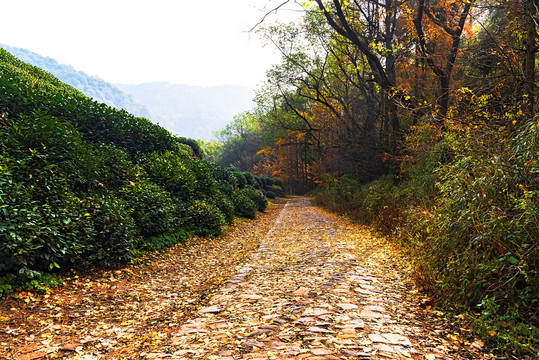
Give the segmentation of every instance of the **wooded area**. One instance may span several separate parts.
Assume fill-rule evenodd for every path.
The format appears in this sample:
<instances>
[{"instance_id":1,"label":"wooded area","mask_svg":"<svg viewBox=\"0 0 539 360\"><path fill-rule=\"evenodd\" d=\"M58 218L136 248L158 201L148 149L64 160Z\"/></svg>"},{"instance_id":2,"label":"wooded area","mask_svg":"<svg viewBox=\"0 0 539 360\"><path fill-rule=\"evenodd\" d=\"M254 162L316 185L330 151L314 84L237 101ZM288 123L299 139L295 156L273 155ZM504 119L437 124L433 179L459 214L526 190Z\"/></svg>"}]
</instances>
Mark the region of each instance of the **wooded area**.
<instances>
[{"instance_id":1,"label":"wooded area","mask_svg":"<svg viewBox=\"0 0 539 360\"><path fill-rule=\"evenodd\" d=\"M530 0L383 0L327 1L317 0L304 3L305 15L300 23L270 25L257 29L282 55L282 62L267 73L267 80L258 93L256 109L237 117L234 122L219 133L219 144L213 144L212 158L217 162L261 175L279 177L290 192L307 193L314 190L319 203L333 210L346 213L391 235L403 244L415 262L418 280L427 290L450 308L466 309L475 314L478 328L500 346L516 347L521 351L536 351L539 303L538 296L539 191L538 128L536 114L537 2Z\"/></svg>"}]
</instances>

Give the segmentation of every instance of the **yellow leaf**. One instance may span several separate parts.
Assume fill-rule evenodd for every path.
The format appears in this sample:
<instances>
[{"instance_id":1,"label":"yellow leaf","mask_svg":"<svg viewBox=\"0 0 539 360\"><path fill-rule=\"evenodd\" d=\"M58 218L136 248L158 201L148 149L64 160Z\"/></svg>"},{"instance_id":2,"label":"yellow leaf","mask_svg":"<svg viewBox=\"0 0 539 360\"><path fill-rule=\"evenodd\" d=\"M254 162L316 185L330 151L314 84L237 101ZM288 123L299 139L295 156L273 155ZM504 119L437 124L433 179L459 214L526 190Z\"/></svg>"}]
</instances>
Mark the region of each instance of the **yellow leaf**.
<instances>
[{"instance_id":1,"label":"yellow leaf","mask_svg":"<svg viewBox=\"0 0 539 360\"><path fill-rule=\"evenodd\" d=\"M495 336L496 335L496 331L495 330L492 330L488 331L488 334L491 336Z\"/></svg>"}]
</instances>

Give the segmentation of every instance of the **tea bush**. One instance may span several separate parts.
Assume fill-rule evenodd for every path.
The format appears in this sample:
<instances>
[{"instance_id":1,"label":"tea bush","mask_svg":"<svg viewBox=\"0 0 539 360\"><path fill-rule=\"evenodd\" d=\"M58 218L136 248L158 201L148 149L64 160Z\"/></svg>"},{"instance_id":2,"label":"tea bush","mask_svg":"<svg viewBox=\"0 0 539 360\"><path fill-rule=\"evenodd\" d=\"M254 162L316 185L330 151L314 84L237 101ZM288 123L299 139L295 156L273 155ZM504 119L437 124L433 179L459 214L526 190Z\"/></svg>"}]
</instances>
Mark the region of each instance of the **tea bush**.
<instances>
[{"instance_id":1,"label":"tea bush","mask_svg":"<svg viewBox=\"0 0 539 360\"><path fill-rule=\"evenodd\" d=\"M170 152L158 153L160 152L153 152L141 158L139 163L150 180L169 192L175 197L177 197L187 202L194 196L198 187L197 180L197 176L186 162L190 161L182 154Z\"/></svg>"},{"instance_id":2,"label":"tea bush","mask_svg":"<svg viewBox=\"0 0 539 360\"><path fill-rule=\"evenodd\" d=\"M202 200L195 200L188 209L188 217L195 234L205 236L215 236L221 234L222 227L225 223L225 218L217 206L214 205L209 202Z\"/></svg>"},{"instance_id":3,"label":"tea bush","mask_svg":"<svg viewBox=\"0 0 539 360\"><path fill-rule=\"evenodd\" d=\"M235 212L238 216L252 219L256 216L257 206L255 202L249 198L245 192L240 189L234 191L232 199L235 208Z\"/></svg>"},{"instance_id":4,"label":"tea bush","mask_svg":"<svg viewBox=\"0 0 539 360\"><path fill-rule=\"evenodd\" d=\"M174 230L175 224L174 220L176 211L175 203L171 198L169 193L162 189L159 185L141 179L136 182L131 182L125 185L119 192L126 203L130 213L141 235L145 237L157 236Z\"/></svg>"},{"instance_id":5,"label":"tea bush","mask_svg":"<svg viewBox=\"0 0 539 360\"><path fill-rule=\"evenodd\" d=\"M191 158L186 161L186 165L195 176L194 187L194 197L202 199L214 197L213 196L217 193L218 189L216 180L213 176L213 172L211 166L205 161L198 159L191 159Z\"/></svg>"},{"instance_id":6,"label":"tea bush","mask_svg":"<svg viewBox=\"0 0 539 360\"><path fill-rule=\"evenodd\" d=\"M141 238L135 221L131 216L127 201L112 195L106 192L96 192L90 194L86 201L87 210L93 220L95 235L92 240L90 245L85 248L84 256L90 263L98 265L119 263L130 259L130 253Z\"/></svg>"},{"instance_id":7,"label":"tea bush","mask_svg":"<svg viewBox=\"0 0 539 360\"><path fill-rule=\"evenodd\" d=\"M254 202L256 206L258 211L264 211L268 205L268 201L266 197L261 191L253 188L246 188L241 190L242 193Z\"/></svg>"},{"instance_id":8,"label":"tea bush","mask_svg":"<svg viewBox=\"0 0 539 360\"><path fill-rule=\"evenodd\" d=\"M269 199L274 199L278 196L272 191L266 191L265 196Z\"/></svg>"},{"instance_id":9,"label":"tea bush","mask_svg":"<svg viewBox=\"0 0 539 360\"><path fill-rule=\"evenodd\" d=\"M69 191L67 184L54 171L48 167L37 169L34 173L33 181L25 183L18 180L16 174L21 167L33 165L31 156L21 161L12 161L4 156L0 162L0 240L0 273L12 273L29 274L32 270L47 271L65 264L69 265L78 263L83 260L81 256L84 248L91 240L94 234L93 225L83 206L82 201ZM55 196L44 197L49 192Z\"/></svg>"},{"instance_id":10,"label":"tea bush","mask_svg":"<svg viewBox=\"0 0 539 360\"><path fill-rule=\"evenodd\" d=\"M215 205L222 213L226 222L229 223L233 220L235 214L234 210L234 205L227 195L219 191L218 191L212 200Z\"/></svg>"}]
</instances>

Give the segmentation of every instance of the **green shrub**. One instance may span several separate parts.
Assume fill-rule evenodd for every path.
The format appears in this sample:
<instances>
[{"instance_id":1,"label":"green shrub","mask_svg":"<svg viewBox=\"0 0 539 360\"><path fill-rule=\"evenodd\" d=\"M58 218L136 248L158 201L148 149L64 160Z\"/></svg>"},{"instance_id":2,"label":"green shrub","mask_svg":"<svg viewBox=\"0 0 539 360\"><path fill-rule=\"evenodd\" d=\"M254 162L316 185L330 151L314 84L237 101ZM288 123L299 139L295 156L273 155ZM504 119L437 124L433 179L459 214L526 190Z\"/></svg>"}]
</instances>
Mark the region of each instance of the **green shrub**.
<instances>
[{"instance_id":1,"label":"green shrub","mask_svg":"<svg viewBox=\"0 0 539 360\"><path fill-rule=\"evenodd\" d=\"M126 202L130 212L141 235L147 237L154 236L173 231L175 227L174 221L177 210L174 202L168 192L163 190L160 186L140 178L137 182L131 182L124 186L120 191L121 196Z\"/></svg>"},{"instance_id":2,"label":"green shrub","mask_svg":"<svg viewBox=\"0 0 539 360\"><path fill-rule=\"evenodd\" d=\"M212 168L208 162L198 159L192 159L190 158L185 161L186 166L190 169L191 173L195 175L194 189L194 193L193 197L197 199L205 199L213 197L218 191L216 179L213 176L214 172L213 172Z\"/></svg>"},{"instance_id":3,"label":"green shrub","mask_svg":"<svg viewBox=\"0 0 539 360\"><path fill-rule=\"evenodd\" d=\"M0 273L13 273L28 274L33 270L48 271L61 266L79 263L83 260L81 256L84 248L94 234L91 218L87 215L82 201L71 193L66 183L57 177L51 168L39 169L41 178L36 178L37 182L22 183L17 180L14 174L22 166L26 167L30 165L24 161L12 163L3 156L0 161L0 239ZM18 165L12 170L14 164Z\"/></svg>"},{"instance_id":4,"label":"green shrub","mask_svg":"<svg viewBox=\"0 0 539 360\"><path fill-rule=\"evenodd\" d=\"M249 198L240 188L234 191L232 199L235 208L235 212L238 216L252 219L256 217L257 206L254 201Z\"/></svg>"},{"instance_id":5,"label":"green shrub","mask_svg":"<svg viewBox=\"0 0 539 360\"><path fill-rule=\"evenodd\" d=\"M118 262L122 262L130 258L130 252L139 238L137 226L130 214L127 201L115 197L107 193L94 193L86 201L87 209L93 220L95 231L95 236L85 250L85 258L93 264L113 264Z\"/></svg>"},{"instance_id":6,"label":"green shrub","mask_svg":"<svg viewBox=\"0 0 539 360\"><path fill-rule=\"evenodd\" d=\"M257 184L256 180L253 174L249 172L243 172L243 176L245 177L246 182L246 186L250 186L255 187Z\"/></svg>"},{"instance_id":7,"label":"green shrub","mask_svg":"<svg viewBox=\"0 0 539 360\"><path fill-rule=\"evenodd\" d=\"M237 188L242 189L248 185L247 180L244 173L239 171L238 169L234 167L230 167L229 170L233 174Z\"/></svg>"},{"instance_id":8,"label":"green shrub","mask_svg":"<svg viewBox=\"0 0 539 360\"><path fill-rule=\"evenodd\" d=\"M188 210L188 215L191 226L195 234L205 236L213 236L221 234L222 227L225 223L225 217L215 205L203 200L194 200Z\"/></svg>"},{"instance_id":9,"label":"green shrub","mask_svg":"<svg viewBox=\"0 0 539 360\"><path fill-rule=\"evenodd\" d=\"M258 211L264 211L268 205L268 201L266 197L260 190L255 189L251 187L246 188L240 191L244 194L255 203Z\"/></svg>"},{"instance_id":10,"label":"green shrub","mask_svg":"<svg viewBox=\"0 0 539 360\"><path fill-rule=\"evenodd\" d=\"M278 196L272 191L266 191L265 196L269 199L274 199Z\"/></svg>"},{"instance_id":11,"label":"green shrub","mask_svg":"<svg viewBox=\"0 0 539 360\"><path fill-rule=\"evenodd\" d=\"M193 155L199 159L203 159L203 152L200 146L199 142L193 139L182 137L177 137L176 140L178 143L183 144L189 146Z\"/></svg>"},{"instance_id":12,"label":"green shrub","mask_svg":"<svg viewBox=\"0 0 539 360\"><path fill-rule=\"evenodd\" d=\"M197 189L197 176L193 171L187 163L191 160L183 154L168 152L161 153L159 152L153 152L140 159L140 164L151 181L159 185L174 196L179 198L188 203L194 195Z\"/></svg>"},{"instance_id":13,"label":"green shrub","mask_svg":"<svg viewBox=\"0 0 539 360\"><path fill-rule=\"evenodd\" d=\"M96 158L92 146L87 144L74 126L57 118L37 111L33 116L24 116L15 120L9 119L9 128L5 138L7 153L14 158L26 157L30 152L39 153L42 157L41 166L49 165L55 167L57 172L68 182L74 191L84 191L90 186L98 182L97 175L102 166ZM27 167L28 172L34 171L33 167Z\"/></svg>"},{"instance_id":14,"label":"green shrub","mask_svg":"<svg viewBox=\"0 0 539 360\"><path fill-rule=\"evenodd\" d=\"M100 166L98 171L97 171L99 183L94 188L106 187L107 188L116 189L124 185L128 181L134 181L139 171L132 162L128 153L122 149L110 144L99 144L95 150L95 157L99 159Z\"/></svg>"},{"instance_id":15,"label":"green shrub","mask_svg":"<svg viewBox=\"0 0 539 360\"><path fill-rule=\"evenodd\" d=\"M266 190L269 191L270 191L276 194L276 196L282 196L284 195L284 191L283 191L281 186L277 185L268 185L267 187L266 185Z\"/></svg>"},{"instance_id":16,"label":"green shrub","mask_svg":"<svg viewBox=\"0 0 539 360\"><path fill-rule=\"evenodd\" d=\"M225 219L225 221L229 223L233 220L235 212L234 211L234 205L232 201L223 193L219 191L212 199L214 203L219 209L222 213Z\"/></svg>"}]
</instances>

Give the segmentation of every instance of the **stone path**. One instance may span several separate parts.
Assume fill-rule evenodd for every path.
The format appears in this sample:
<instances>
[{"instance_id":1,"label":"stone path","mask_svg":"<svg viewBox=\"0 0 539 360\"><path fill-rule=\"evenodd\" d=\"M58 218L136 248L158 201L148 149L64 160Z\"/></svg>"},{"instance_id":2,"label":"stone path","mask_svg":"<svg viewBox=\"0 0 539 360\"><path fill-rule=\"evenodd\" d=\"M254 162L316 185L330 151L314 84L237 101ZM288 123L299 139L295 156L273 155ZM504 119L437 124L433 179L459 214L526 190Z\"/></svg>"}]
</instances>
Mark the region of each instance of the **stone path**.
<instances>
[{"instance_id":1,"label":"stone path","mask_svg":"<svg viewBox=\"0 0 539 360\"><path fill-rule=\"evenodd\" d=\"M459 359L458 347L445 336L443 326L433 329L434 320L427 325L419 319L425 312L412 300L417 292L403 274L403 265L399 264L385 242L373 236L366 230L313 207L306 198L295 198L286 204L272 228L261 241L259 249L211 299L208 307L199 310L196 316L180 326L170 340L176 350L172 353L152 353L142 354L148 359L214 359L223 360L246 359L303 359L307 360L358 359Z\"/></svg>"}]
</instances>

